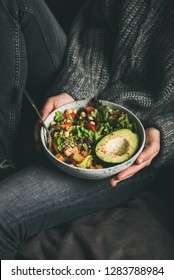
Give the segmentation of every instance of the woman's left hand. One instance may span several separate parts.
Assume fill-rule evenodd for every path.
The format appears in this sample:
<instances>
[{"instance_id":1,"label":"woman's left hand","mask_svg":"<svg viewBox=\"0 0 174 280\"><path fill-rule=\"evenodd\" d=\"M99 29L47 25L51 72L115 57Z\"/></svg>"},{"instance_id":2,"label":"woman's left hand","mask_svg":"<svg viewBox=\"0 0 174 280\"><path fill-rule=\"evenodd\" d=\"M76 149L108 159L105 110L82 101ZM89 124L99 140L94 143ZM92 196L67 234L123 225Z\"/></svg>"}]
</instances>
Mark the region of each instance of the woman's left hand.
<instances>
[{"instance_id":1,"label":"woman's left hand","mask_svg":"<svg viewBox=\"0 0 174 280\"><path fill-rule=\"evenodd\" d=\"M146 139L145 146L144 150L140 154L133 165L122 171L115 176L110 180L110 185L112 186L116 186L119 182L128 178L132 176L137 172L146 167L150 165L154 157L159 153L160 149L160 131L155 128L150 128L146 129Z\"/></svg>"}]
</instances>

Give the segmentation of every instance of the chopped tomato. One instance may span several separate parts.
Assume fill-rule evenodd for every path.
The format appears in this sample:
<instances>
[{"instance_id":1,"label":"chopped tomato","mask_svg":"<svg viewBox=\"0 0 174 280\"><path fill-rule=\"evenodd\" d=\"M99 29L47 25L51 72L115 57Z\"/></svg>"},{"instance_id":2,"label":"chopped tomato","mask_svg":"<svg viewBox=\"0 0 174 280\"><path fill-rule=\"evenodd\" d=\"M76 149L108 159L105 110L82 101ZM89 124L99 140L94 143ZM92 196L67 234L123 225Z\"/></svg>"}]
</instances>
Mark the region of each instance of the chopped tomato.
<instances>
[{"instance_id":1,"label":"chopped tomato","mask_svg":"<svg viewBox=\"0 0 174 280\"><path fill-rule=\"evenodd\" d=\"M71 113L70 115L73 120L75 119L76 115L75 113Z\"/></svg>"},{"instance_id":2,"label":"chopped tomato","mask_svg":"<svg viewBox=\"0 0 174 280\"><path fill-rule=\"evenodd\" d=\"M69 114L63 113L65 114L61 114L65 117L63 118L68 118L70 116L74 121L76 114L74 113Z\"/></svg>"},{"instance_id":3,"label":"chopped tomato","mask_svg":"<svg viewBox=\"0 0 174 280\"><path fill-rule=\"evenodd\" d=\"M87 113L91 113L89 112L94 111L95 108L92 106L86 106L85 109Z\"/></svg>"},{"instance_id":4,"label":"chopped tomato","mask_svg":"<svg viewBox=\"0 0 174 280\"><path fill-rule=\"evenodd\" d=\"M93 124L88 123L84 125L86 126L85 127L88 129L93 131L94 133L96 130L96 126Z\"/></svg>"},{"instance_id":5,"label":"chopped tomato","mask_svg":"<svg viewBox=\"0 0 174 280\"><path fill-rule=\"evenodd\" d=\"M68 118L69 116L69 114L64 113L62 114L64 118Z\"/></svg>"},{"instance_id":6,"label":"chopped tomato","mask_svg":"<svg viewBox=\"0 0 174 280\"><path fill-rule=\"evenodd\" d=\"M70 122L62 124L59 126L64 129L68 128L72 126L72 123Z\"/></svg>"},{"instance_id":7,"label":"chopped tomato","mask_svg":"<svg viewBox=\"0 0 174 280\"><path fill-rule=\"evenodd\" d=\"M115 112L113 115L113 116L115 119L119 119L121 115L122 114L118 111L119 112Z\"/></svg>"}]
</instances>

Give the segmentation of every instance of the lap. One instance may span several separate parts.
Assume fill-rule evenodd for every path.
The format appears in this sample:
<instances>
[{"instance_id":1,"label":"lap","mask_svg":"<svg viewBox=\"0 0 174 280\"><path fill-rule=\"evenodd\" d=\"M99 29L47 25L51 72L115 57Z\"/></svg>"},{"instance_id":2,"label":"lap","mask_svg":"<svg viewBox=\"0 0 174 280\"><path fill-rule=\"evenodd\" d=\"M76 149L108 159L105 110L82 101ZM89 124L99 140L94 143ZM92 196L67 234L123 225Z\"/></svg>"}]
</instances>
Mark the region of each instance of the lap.
<instances>
[{"instance_id":1,"label":"lap","mask_svg":"<svg viewBox=\"0 0 174 280\"><path fill-rule=\"evenodd\" d=\"M0 182L0 201L1 209L7 217L6 218L9 223L15 227L23 223L28 224L30 235L42 230L62 223L74 218L118 205L128 200L149 187L154 179L154 172L152 168L149 168L131 178L124 181L114 188L109 185L109 178L102 180L86 180L73 177L61 171L52 165L47 159L44 158L36 163L17 172L4 180ZM1 212L1 217L4 215Z\"/></svg>"}]
</instances>

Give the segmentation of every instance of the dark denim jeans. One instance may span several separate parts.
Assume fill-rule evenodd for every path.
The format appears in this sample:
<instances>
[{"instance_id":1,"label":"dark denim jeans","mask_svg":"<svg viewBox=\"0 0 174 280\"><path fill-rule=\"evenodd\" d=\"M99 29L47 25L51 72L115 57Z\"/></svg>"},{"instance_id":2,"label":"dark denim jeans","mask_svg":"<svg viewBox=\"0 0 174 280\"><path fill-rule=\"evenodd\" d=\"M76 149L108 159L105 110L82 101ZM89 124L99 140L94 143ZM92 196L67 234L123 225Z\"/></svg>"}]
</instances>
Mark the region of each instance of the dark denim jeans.
<instances>
[{"instance_id":1,"label":"dark denim jeans","mask_svg":"<svg viewBox=\"0 0 174 280\"><path fill-rule=\"evenodd\" d=\"M90 214L101 210L119 205L136 196L141 192L151 188L154 181L156 172L151 168L147 168L137 174L133 177L122 182L115 187L109 186L109 179L101 180L86 180L73 177L59 170L55 167L46 159L41 159L40 161L22 170L17 172L0 182L0 259L14 259L19 245L33 235L43 230L56 226L83 215Z\"/></svg>"},{"instance_id":2,"label":"dark denim jeans","mask_svg":"<svg viewBox=\"0 0 174 280\"><path fill-rule=\"evenodd\" d=\"M156 171L151 167L145 169L134 176L134 177L124 181L114 188L110 187L109 183L109 179L93 181L88 181L72 177L55 168L48 160L43 157L40 161L27 167L0 181L0 259L14 259L19 244L38 232L60 224L74 218L118 205L135 196L142 191L150 188L155 176ZM61 28L46 6L43 0L0 0L0 32L1 36L0 51L0 152L1 168L8 165L6 163L13 163L13 147L18 128L20 121L20 117L22 93L21 88L27 86L33 94L40 94L44 96L59 70L66 44L66 37Z\"/></svg>"},{"instance_id":3,"label":"dark denim jeans","mask_svg":"<svg viewBox=\"0 0 174 280\"><path fill-rule=\"evenodd\" d=\"M41 99L45 95L52 83L59 69L62 60L66 45L66 37L62 29L52 14L43 0L0 0L0 34L1 38L0 47L0 168L5 168L9 165L14 164L14 156L13 152L21 115L22 87L27 87L35 98L37 100Z\"/></svg>"}]
</instances>

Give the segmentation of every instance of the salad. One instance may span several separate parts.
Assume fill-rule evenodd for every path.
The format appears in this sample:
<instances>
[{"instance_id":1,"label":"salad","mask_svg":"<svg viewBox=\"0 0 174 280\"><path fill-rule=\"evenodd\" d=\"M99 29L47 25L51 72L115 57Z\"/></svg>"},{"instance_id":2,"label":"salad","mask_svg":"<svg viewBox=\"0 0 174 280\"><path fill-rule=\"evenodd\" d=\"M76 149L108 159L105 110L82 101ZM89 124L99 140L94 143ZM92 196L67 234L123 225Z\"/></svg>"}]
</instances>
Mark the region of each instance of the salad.
<instances>
[{"instance_id":1,"label":"salad","mask_svg":"<svg viewBox=\"0 0 174 280\"><path fill-rule=\"evenodd\" d=\"M111 134L113 132L121 130L128 130L136 133L137 129L136 124L130 121L127 114L123 112L118 109L114 109L109 106L102 105L102 103L95 99L92 99L87 106L77 109L68 109L63 112L58 111L55 113L53 121L50 123L48 128L51 134L52 140L52 144L51 151L54 156L59 160L70 165L80 168L96 169L100 169L114 165L101 160L97 155L95 149L97 143L107 135Z\"/></svg>"}]
</instances>

